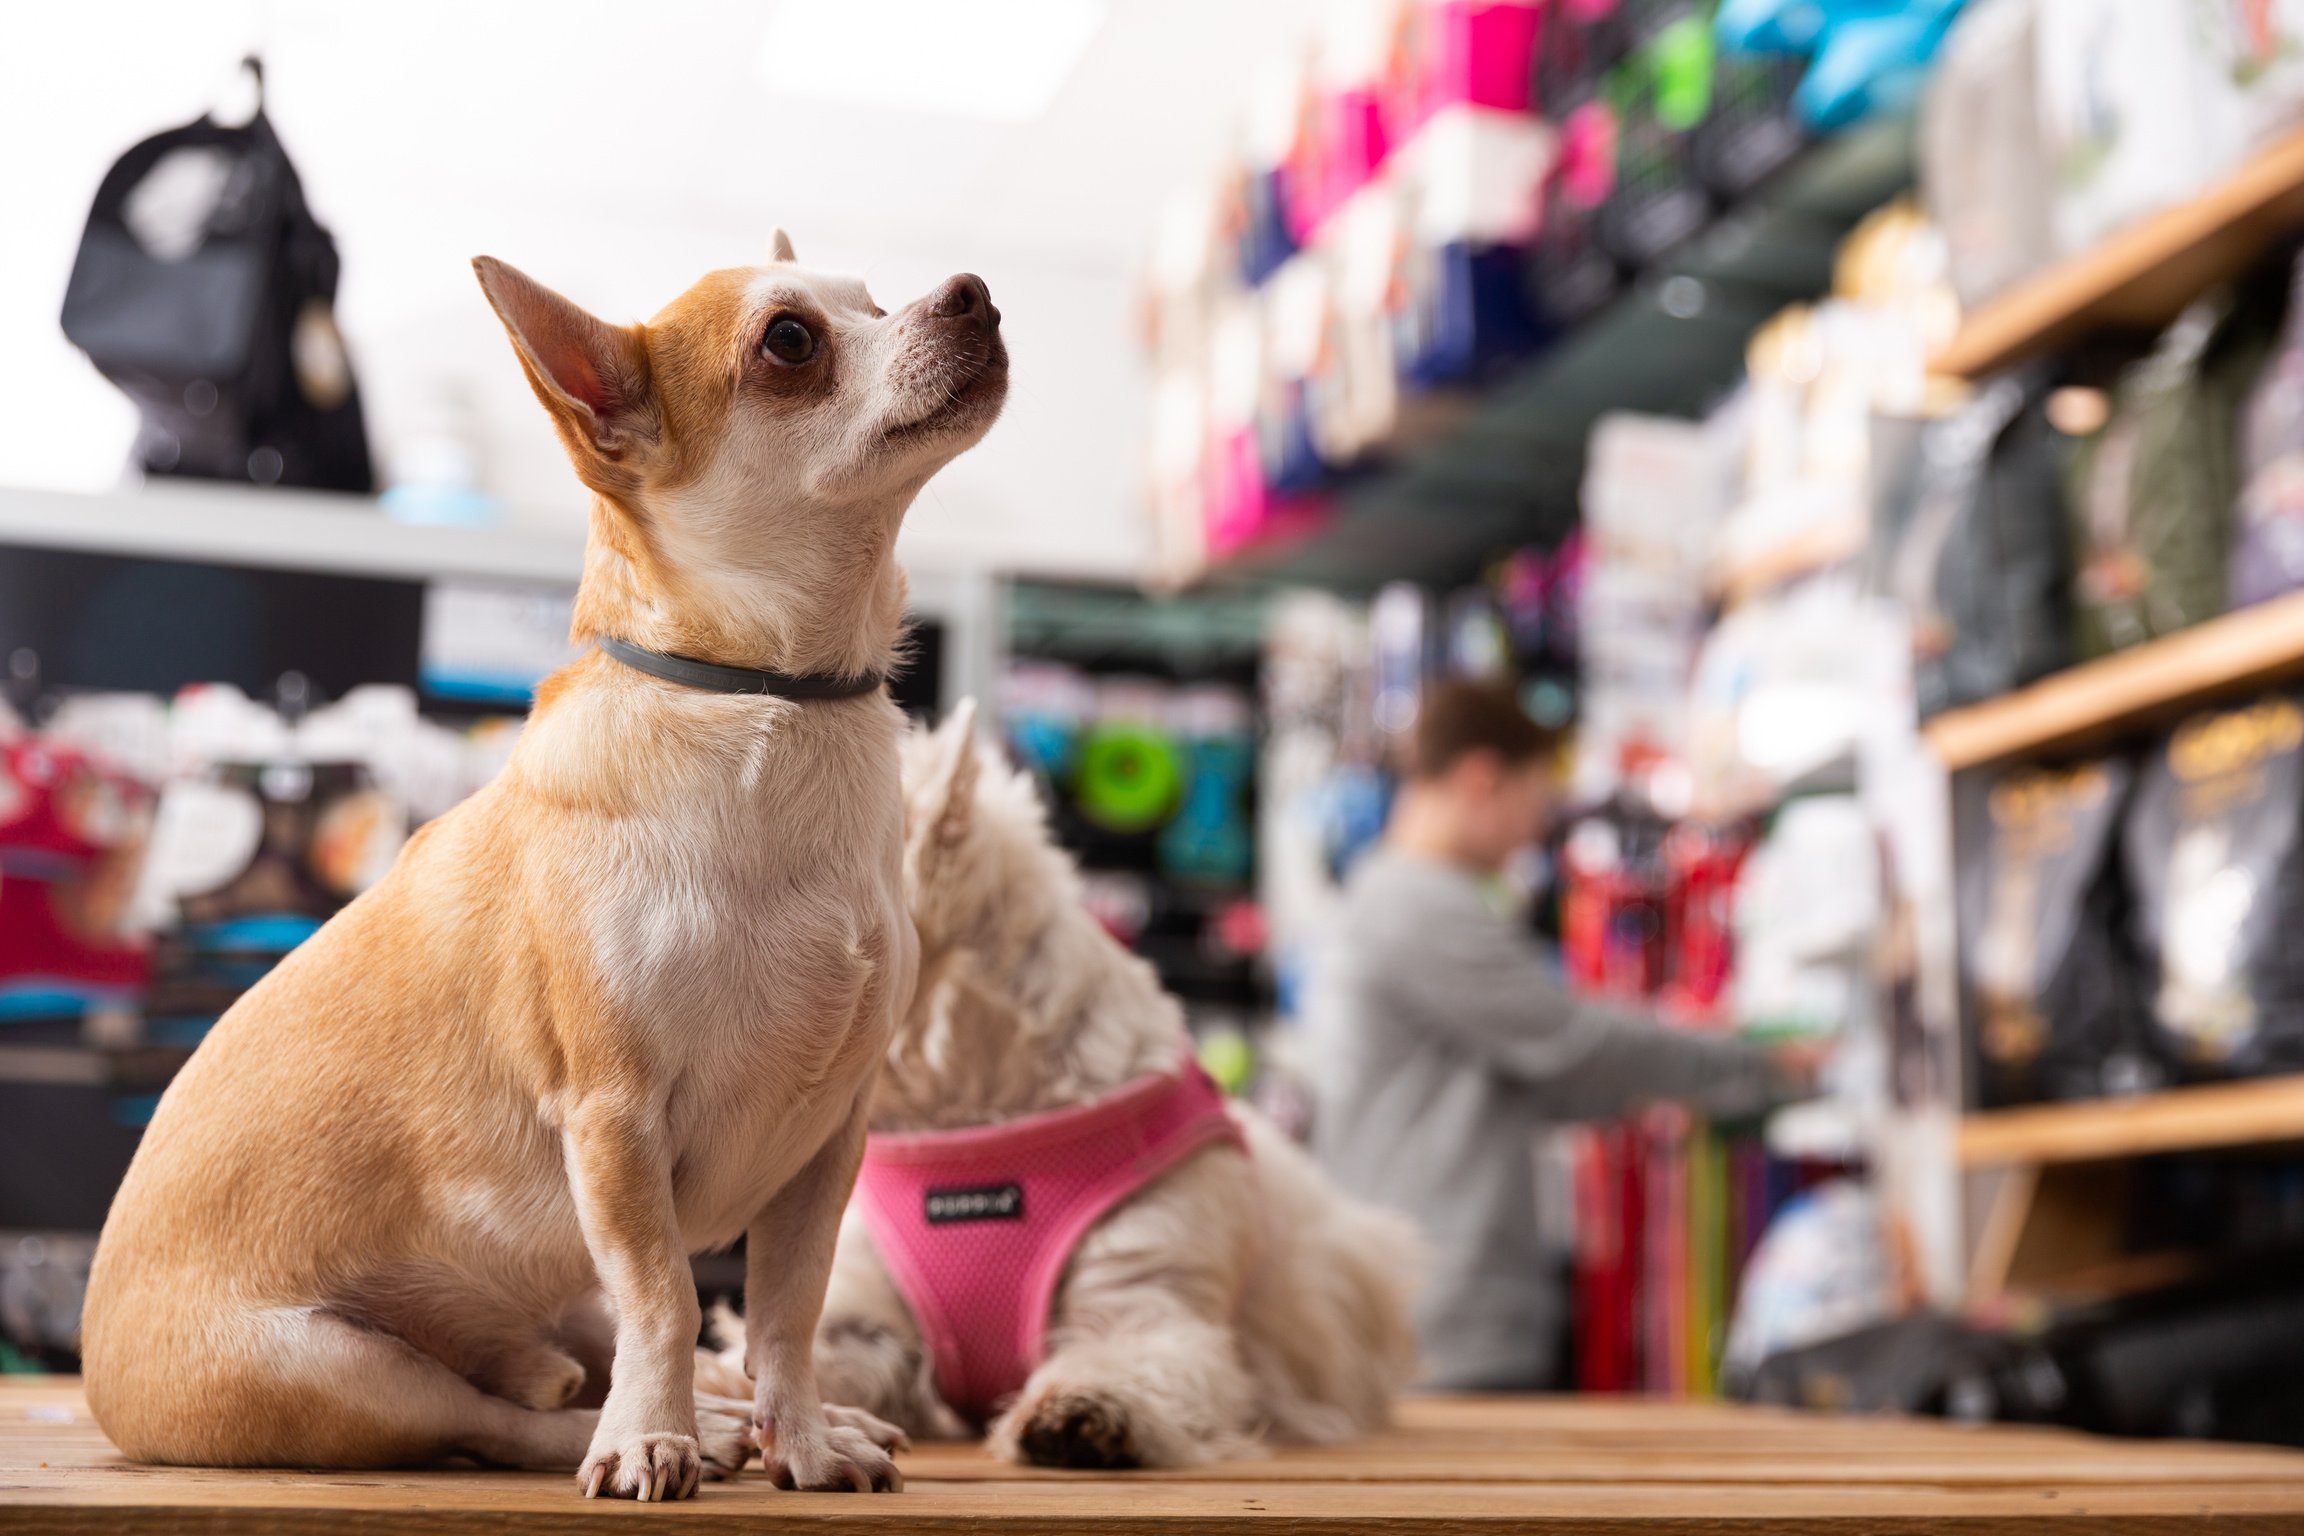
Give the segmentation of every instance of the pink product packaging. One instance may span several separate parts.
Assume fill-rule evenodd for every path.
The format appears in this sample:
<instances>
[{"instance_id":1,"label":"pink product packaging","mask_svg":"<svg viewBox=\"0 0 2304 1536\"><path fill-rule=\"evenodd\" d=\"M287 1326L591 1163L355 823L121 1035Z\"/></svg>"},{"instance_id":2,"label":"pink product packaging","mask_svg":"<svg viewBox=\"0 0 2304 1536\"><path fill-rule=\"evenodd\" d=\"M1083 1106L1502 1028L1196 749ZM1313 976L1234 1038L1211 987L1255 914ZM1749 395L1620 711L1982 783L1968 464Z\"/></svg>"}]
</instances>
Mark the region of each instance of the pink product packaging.
<instances>
[{"instance_id":1,"label":"pink product packaging","mask_svg":"<svg viewBox=\"0 0 2304 1536\"><path fill-rule=\"evenodd\" d=\"M1394 138L1400 140L1435 113L1451 105L1468 105L1521 113L1531 112L1531 67L1543 10L1528 0L1430 0L1414 9L1403 64L1406 77L1393 104Z\"/></svg>"},{"instance_id":2,"label":"pink product packaging","mask_svg":"<svg viewBox=\"0 0 2304 1536\"><path fill-rule=\"evenodd\" d=\"M1264 482L1262 458L1256 428L1252 425L1221 432L1211 452L1205 528L1206 552L1215 561L1249 546L1280 542L1312 532L1327 521L1332 510L1327 497L1315 494L1281 494Z\"/></svg>"},{"instance_id":3,"label":"pink product packaging","mask_svg":"<svg viewBox=\"0 0 2304 1536\"><path fill-rule=\"evenodd\" d=\"M1299 248L1310 244L1327 221L1354 193L1375 179L1390 154L1391 144L1380 94L1373 86L1363 85L1319 93L1311 110L1310 131L1300 138L1297 154L1286 179L1288 227Z\"/></svg>"}]
</instances>

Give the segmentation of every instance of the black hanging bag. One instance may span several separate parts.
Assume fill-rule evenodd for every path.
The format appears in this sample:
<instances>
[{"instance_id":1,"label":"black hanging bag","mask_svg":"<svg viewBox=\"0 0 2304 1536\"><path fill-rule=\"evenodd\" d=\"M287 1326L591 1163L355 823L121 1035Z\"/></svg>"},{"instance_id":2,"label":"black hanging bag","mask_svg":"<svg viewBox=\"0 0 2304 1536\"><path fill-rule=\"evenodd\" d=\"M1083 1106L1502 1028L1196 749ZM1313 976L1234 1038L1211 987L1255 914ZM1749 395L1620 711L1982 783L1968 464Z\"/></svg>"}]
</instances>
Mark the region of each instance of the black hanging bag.
<instances>
[{"instance_id":1,"label":"black hanging bag","mask_svg":"<svg viewBox=\"0 0 2304 1536\"><path fill-rule=\"evenodd\" d=\"M223 126L206 117L139 142L116 162L99 186L68 285L61 318L66 336L136 403L142 419L133 457L144 472L368 493L375 483L357 390L332 314L340 265L333 240L308 209L298 176L260 105L245 126Z\"/></svg>"}]
</instances>

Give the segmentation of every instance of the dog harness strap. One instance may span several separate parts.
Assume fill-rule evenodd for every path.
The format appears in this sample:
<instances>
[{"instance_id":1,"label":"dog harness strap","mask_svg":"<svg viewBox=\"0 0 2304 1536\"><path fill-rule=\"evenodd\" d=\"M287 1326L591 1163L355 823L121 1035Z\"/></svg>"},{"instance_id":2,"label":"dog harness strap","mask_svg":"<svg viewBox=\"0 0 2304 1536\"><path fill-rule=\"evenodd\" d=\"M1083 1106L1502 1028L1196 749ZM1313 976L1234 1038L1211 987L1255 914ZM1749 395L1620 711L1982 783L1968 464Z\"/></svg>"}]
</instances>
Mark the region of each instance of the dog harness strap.
<instances>
[{"instance_id":1,"label":"dog harness strap","mask_svg":"<svg viewBox=\"0 0 2304 1536\"><path fill-rule=\"evenodd\" d=\"M853 676L822 673L792 674L772 670L729 666L647 649L610 636L597 636L596 643L603 652L624 665L657 678L693 688L724 693L768 695L798 700L849 698L881 689L887 678L875 671Z\"/></svg>"},{"instance_id":2,"label":"dog harness strap","mask_svg":"<svg viewBox=\"0 0 2304 1536\"><path fill-rule=\"evenodd\" d=\"M1245 1140L1215 1084L1194 1061L1174 1071L1141 1077L1100 1100L1007 1123L954 1131L879 1135L869 1138L856 1189L859 1209L932 1354L939 1395L980 1425L1021 1387L1041 1358L1055 1289L1077 1242L1104 1215L1201 1148L1224 1142L1245 1151Z\"/></svg>"}]
</instances>

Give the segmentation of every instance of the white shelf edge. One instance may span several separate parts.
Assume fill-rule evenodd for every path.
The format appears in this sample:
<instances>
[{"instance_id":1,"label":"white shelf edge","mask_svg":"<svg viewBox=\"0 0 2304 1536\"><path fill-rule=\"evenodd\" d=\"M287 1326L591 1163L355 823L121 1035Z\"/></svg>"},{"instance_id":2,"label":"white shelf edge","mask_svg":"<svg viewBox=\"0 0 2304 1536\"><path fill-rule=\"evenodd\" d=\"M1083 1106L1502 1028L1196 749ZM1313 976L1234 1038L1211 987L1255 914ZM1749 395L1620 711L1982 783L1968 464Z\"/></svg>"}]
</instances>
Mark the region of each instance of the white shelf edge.
<instances>
[{"instance_id":1,"label":"white shelf edge","mask_svg":"<svg viewBox=\"0 0 2304 1536\"><path fill-rule=\"evenodd\" d=\"M572 586L582 573L582 539L510 530L426 526L393 521L366 498L315 492L170 483L104 494L0 486L0 545L411 581L447 577Z\"/></svg>"}]
</instances>

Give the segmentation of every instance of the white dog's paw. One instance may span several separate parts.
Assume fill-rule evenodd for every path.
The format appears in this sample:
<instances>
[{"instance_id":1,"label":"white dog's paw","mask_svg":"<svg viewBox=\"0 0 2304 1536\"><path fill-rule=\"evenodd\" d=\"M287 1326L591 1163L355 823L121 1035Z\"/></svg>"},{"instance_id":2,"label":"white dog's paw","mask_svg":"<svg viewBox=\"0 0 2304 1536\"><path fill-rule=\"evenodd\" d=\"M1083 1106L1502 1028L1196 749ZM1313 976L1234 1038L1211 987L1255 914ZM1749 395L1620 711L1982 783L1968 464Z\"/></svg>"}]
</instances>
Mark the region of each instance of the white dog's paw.
<instances>
[{"instance_id":1,"label":"white dog's paw","mask_svg":"<svg viewBox=\"0 0 2304 1536\"><path fill-rule=\"evenodd\" d=\"M833 1421L818 1432L761 1434L763 1463L777 1487L802 1491L900 1492L903 1478L888 1450L867 1433L849 1423ZM843 1410L827 1409L827 1419Z\"/></svg>"},{"instance_id":2,"label":"white dog's paw","mask_svg":"<svg viewBox=\"0 0 2304 1536\"><path fill-rule=\"evenodd\" d=\"M1043 1466L1107 1470L1144 1466L1146 1457L1130 1407L1119 1401L1088 1390L1049 1390L1018 1404L1005 1418L995 1442L1017 1459Z\"/></svg>"},{"instance_id":3,"label":"white dog's paw","mask_svg":"<svg viewBox=\"0 0 2304 1536\"><path fill-rule=\"evenodd\" d=\"M697 1404L698 1442L705 1480L716 1481L734 1477L750 1460L755 1444L750 1407L740 1399L716 1399L699 1395Z\"/></svg>"},{"instance_id":4,"label":"white dog's paw","mask_svg":"<svg viewBox=\"0 0 2304 1536\"><path fill-rule=\"evenodd\" d=\"M862 1409L826 1403L823 1411L828 1422L835 1426L852 1429L862 1434L880 1448L891 1452L909 1450L912 1443L908 1434L901 1428Z\"/></svg>"},{"instance_id":5,"label":"white dog's paw","mask_svg":"<svg viewBox=\"0 0 2304 1536\"><path fill-rule=\"evenodd\" d=\"M697 1437L675 1433L631 1435L605 1447L596 1441L577 1476L585 1498L606 1497L629 1498L648 1503L685 1498L694 1492L702 1476L703 1460Z\"/></svg>"}]
</instances>

